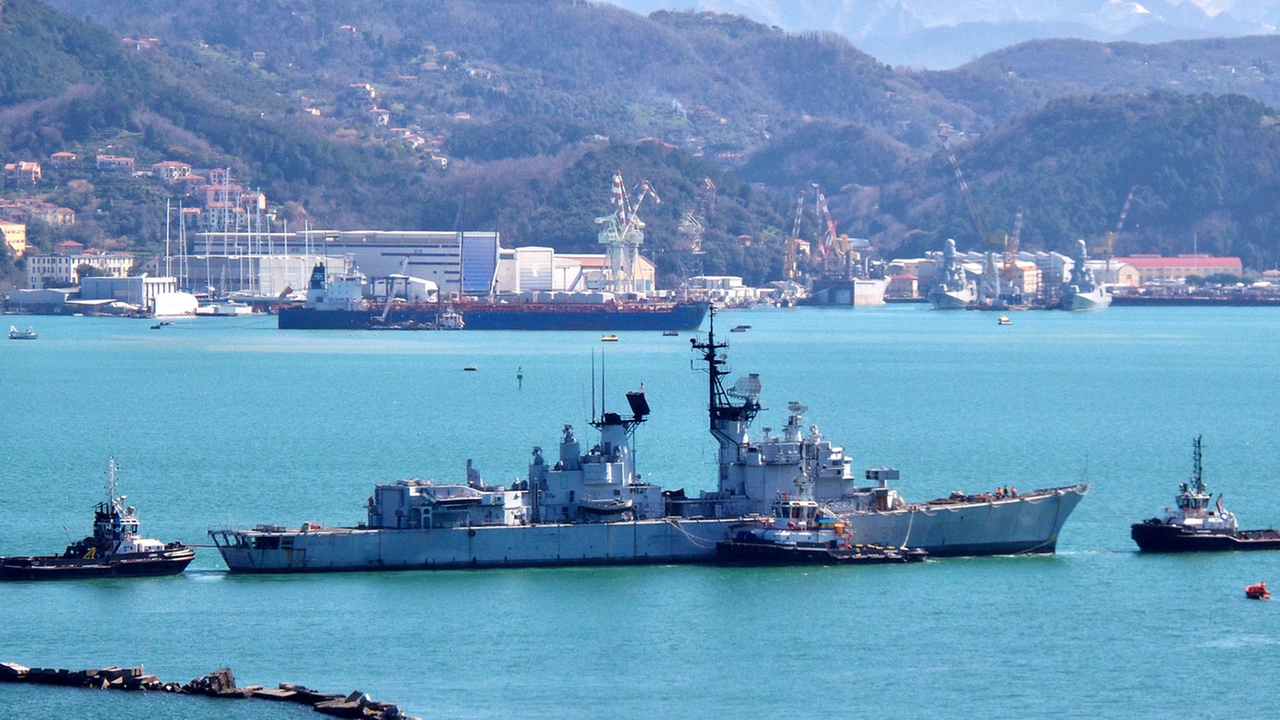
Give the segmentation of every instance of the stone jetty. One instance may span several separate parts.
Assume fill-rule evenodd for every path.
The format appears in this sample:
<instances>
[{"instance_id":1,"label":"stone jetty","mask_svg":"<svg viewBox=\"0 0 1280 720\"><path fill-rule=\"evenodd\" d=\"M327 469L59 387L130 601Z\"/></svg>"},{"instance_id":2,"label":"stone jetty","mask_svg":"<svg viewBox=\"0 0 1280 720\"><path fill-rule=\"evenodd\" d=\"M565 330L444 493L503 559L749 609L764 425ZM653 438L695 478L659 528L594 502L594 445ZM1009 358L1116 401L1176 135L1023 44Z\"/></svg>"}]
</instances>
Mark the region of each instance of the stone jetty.
<instances>
[{"instance_id":1,"label":"stone jetty","mask_svg":"<svg viewBox=\"0 0 1280 720\"><path fill-rule=\"evenodd\" d=\"M252 699L293 703L312 707L316 713L333 717L372 720L419 720L404 714L395 704L375 701L358 690L346 695L319 692L294 683L280 683L277 688L265 688L259 685L238 687L231 668L220 669L184 684L162 681L155 676L146 674L143 666L127 668L112 667L78 670L30 668L14 663L0 661L0 682L41 684L54 686L197 695L228 699Z\"/></svg>"}]
</instances>

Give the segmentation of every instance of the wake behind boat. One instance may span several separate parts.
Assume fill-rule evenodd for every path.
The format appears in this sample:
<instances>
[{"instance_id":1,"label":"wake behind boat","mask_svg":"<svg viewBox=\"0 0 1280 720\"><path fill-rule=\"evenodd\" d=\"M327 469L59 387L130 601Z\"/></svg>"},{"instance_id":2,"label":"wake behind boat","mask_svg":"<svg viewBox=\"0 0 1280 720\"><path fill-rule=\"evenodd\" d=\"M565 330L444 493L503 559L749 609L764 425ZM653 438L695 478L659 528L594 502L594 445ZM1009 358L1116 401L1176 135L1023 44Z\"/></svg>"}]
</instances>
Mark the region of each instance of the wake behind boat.
<instances>
[{"instance_id":1,"label":"wake behind boat","mask_svg":"<svg viewBox=\"0 0 1280 720\"><path fill-rule=\"evenodd\" d=\"M13 556L0 558L0 580L31 580L170 575L181 573L194 558L194 550L176 542L167 544L138 536L138 519L134 508L123 506L124 496L117 496L115 478L118 465L110 458L106 488L107 500L96 505L93 535L68 545L62 555L46 556Z\"/></svg>"},{"instance_id":2,"label":"wake behind boat","mask_svg":"<svg viewBox=\"0 0 1280 720\"><path fill-rule=\"evenodd\" d=\"M1220 493L1214 507L1210 509L1211 496L1202 478L1202 453L1201 438L1197 437L1193 442L1193 472L1190 483L1181 483L1175 509L1166 508L1165 518L1153 518L1131 525L1131 536L1143 552L1229 551L1238 550L1265 550L1280 549L1280 532L1274 529L1252 530L1239 530L1234 514L1224 509Z\"/></svg>"}]
</instances>

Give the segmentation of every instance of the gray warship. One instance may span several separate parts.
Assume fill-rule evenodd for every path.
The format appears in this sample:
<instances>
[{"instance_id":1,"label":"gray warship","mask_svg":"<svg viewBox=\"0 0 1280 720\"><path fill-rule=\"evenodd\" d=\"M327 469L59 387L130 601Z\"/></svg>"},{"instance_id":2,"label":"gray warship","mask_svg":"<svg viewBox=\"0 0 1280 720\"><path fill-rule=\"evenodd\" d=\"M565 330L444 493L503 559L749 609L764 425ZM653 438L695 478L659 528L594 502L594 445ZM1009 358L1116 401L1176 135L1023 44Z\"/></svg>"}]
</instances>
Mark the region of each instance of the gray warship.
<instances>
[{"instance_id":1,"label":"gray warship","mask_svg":"<svg viewBox=\"0 0 1280 720\"><path fill-rule=\"evenodd\" d=\"M973 305L978 298L976 283L967 278L965 270L957 257L954 239L948 239L944 246L942 267L939 269L937 282L926 296L934 310L952 310L965 309Z\"/></svg>"},{"instance_id":2,"label":"gray warship","mask_svg":"<svg viewBox=\"0 0 1280 720\"><path fill-rule=\"evenodd\" d=\"M887 483L899 476L892 467L866 470L864 484L852 473L852 459L803 420L804 406L791 402L788 421L777 436L766 429L758 441L750 440L749 427L760 410L761 378L752 373L726 388L727 343L716 341L713 312L706 341L690 340L708 372L709 430L720 446L718 489L693 496L646 482L635 472L634 434L651 413L643 391L626 393L630 416L602 411L590 421L600 440L585 453L572 425L564 425L556 457L547 459L539 446L533 449L526 477L507 486L487 484L469 464L465 482L444 483L415 479L377 485L367 504L367 519L353 527L326 528L310 523L292 527L260 524L252 529L210 530L210 535L231 572L265 573L664 563L715 563L718 543L768 522L775 501L801 491L823 506L826 516L839 516L856 543L924 549L931 557L1053 552L1063 524L1089 487L1073 485L1020 494L960 494L926 503L906 503Z\"/></svg>"}]
</instances>

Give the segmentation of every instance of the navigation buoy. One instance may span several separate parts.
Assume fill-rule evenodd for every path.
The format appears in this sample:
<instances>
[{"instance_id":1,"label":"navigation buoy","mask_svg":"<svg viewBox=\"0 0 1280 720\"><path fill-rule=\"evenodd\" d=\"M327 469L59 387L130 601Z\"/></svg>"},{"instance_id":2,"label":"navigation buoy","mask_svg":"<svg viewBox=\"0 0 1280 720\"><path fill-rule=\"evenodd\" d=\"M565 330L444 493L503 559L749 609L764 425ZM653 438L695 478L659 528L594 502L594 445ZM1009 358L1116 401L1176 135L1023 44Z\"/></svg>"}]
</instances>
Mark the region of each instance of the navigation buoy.
<instances>
[{"instance_id":1,"label":"navigation buoy","mask_svg":"<svg viewBox=\"0 0 1280 720\"><path fill-rule=\"evenodd\" d=\"M518 367L517 371L518 389L522 389L522 384L523 378L522 367Z\"/></svg>"},{"instance_id":2,"label":"navigation buoy","mask_svg":"<svg viewBox=\"0 0 1280 720\"><path fill-rule=\"evenodd\" d=\"M1269 600L1271 596L1266 586L1265 581L1245 587L1246 596L1250 599L1265 600Z\"/></svg>"}]
</instances>

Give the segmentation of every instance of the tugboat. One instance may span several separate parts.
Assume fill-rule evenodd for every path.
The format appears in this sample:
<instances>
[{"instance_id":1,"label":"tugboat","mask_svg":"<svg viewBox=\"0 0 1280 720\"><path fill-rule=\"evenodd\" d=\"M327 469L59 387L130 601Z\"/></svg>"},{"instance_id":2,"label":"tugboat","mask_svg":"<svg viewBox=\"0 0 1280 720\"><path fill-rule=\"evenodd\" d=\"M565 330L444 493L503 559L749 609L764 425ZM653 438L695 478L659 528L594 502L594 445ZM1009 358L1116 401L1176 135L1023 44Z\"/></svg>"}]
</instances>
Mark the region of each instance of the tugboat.
<instances>
[{"instance_id":1,"label":"tugboat","mask_svg":"<svg viewBox=\"0 0 1280 720\"><path fill-rule=\"evenodd\" d=\"M1167 509L1165 519L1153 518L1131 525L1131 536L1143 552L1171 552L1257 550L1280 549L1280 533L1273 529L1239 531L1235 515L1223 509L1221 493L1218 497L1213 510L1208 509L1211 496L1202 478L1202 453L1201 436L1193 440L1193 473L1189 483L1182 483L1176 500L1177 510Z\"/></svg>"},{"instance_id":2,"label":"tugboat","mask_svg":"<svg viewBox=\"0 0 1280 720\"><path fill-rule=\"evenodd\" d=\"M125 496L116 496L116 474L118 467L111 457L106 485L107 501L97 504L95 509L94 534L68 546L61 556L0 557L0 580L29 580L171 575L181 573L194 558L194 550L180 543L166 543L138 536L138 521L135 508L122 506Z\"/></svg>"},{"instance_id":3,"label":"tugboat","mask_svg":"<svg viewBox=\"0 0 1280 720\"><path fill-rule=\"evenodd\" d=\"M842 519L822 510L816 501L805 497L794 499L784 496L773 503L771 516L761 519L761 528L737 531L735 537L716 543L717 559L721 564L744 565L781 565L822 564L826 565L897 564L923 561L928 556L925 550L874 545L855 544Z\"/></svg>"}]
</instances>

